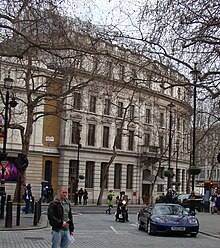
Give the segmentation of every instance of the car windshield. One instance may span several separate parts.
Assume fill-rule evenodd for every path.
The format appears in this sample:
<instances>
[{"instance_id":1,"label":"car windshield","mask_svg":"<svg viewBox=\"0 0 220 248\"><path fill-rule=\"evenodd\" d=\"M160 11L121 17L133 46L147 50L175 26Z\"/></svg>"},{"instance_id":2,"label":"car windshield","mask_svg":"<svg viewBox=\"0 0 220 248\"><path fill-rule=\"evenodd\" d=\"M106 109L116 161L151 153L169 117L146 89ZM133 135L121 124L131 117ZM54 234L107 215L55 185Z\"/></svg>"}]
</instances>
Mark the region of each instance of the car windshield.
<instances>
[{"instance_id":1,"label":"car windshield","mask_svg":"<svg viewBox=\"0 0 220 248\"><path fill-rule=\"evenodd\" d=\"M162 215L188 215L188 212L182 207L178 205L163 205L161 206L155 206L153 210L153 214Z\"/></svg>"}]
</instances>

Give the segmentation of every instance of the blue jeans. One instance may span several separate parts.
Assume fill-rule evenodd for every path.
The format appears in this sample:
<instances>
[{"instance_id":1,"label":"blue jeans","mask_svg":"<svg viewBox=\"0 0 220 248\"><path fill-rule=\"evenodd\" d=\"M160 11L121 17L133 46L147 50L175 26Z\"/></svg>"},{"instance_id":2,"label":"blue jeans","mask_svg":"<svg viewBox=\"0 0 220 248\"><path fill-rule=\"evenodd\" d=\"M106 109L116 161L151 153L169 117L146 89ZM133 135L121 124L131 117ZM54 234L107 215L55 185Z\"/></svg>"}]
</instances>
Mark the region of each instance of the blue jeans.
<instances>
[{"instance_id":1,"label":"blue jeans","mask_svg":"<svg viewBox=\"0 0 220 248\"><path fill-rule=\"evenodd\" d=\"M59 230L59 232L55 231L52 230L52 248L67 248L69 243L69 240L67 235L69 231L70 230Z\"/></svg>"},{"instance_id":2,"label":"blue jeans","mask_svg":"<svg viewBox=\"0 0 220 248\"><path fill-rule=\"evenodd\" d=\"M24 211L27 215L29 213L30 209L30 199L25 199L25 206Z\"/></svg>"}]
</instances>

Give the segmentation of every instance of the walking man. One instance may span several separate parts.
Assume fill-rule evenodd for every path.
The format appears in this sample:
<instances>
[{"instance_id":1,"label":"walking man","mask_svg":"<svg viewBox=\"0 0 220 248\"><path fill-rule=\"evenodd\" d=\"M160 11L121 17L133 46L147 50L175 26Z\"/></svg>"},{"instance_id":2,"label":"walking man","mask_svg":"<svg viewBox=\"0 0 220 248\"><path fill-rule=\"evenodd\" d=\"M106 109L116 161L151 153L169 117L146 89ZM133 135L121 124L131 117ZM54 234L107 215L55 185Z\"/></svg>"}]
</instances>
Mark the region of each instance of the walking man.
<instances>
[{"instance_id":1,"label":"walking man","mask_svg":"<svg viewBox=\"0 0 220 248\"><path fill-rule=\"evenodd\" d=\"M54 199L49 205L48 210L48 218L49 222L52 227L52 248L67 248L69 244L69 235L73 235L74 227L71 208L69 200L67 198L68 192L67 187L62 186L59 190L57 195Z\"/></svg>"},{"instance_id":2,"label":"walking man","mask_svg":"<svg viewBox=\"0 0 220 248\"><path fill-rule=\"evenodd\" d=\"M25 213L26 214L28 214L30 211L30 203L32 199L31 183L30 185L30 183L25 187L24 191L24 195L23 197L25 201L25 206L23 210Z\"/></svg>"}]
</instances>

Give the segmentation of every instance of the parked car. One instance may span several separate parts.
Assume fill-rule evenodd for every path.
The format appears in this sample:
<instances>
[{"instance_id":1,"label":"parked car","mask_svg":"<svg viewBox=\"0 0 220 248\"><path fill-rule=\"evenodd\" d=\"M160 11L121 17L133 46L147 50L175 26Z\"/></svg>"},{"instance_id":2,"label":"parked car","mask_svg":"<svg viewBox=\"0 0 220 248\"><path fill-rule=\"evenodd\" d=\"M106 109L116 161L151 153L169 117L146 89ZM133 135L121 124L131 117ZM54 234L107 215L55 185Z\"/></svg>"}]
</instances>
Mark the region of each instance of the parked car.
<instances>
[{"instance_id":1,"label":"parked car","mask_svg":"<svg viewBox=\"0 0 220 248\"><path fill-rule=\"evenodd\" d=\"M189 208L190 206L190 198L189 200L190 194L180 194L177 198L176 203L180 204L181 205L186 208ZM199 194L195 194L195 206L196 210L200 212L203 211L203 196L202 196Z\"/></svg>"},{"instance_id":2,"label":"parked car","mask_svg":"<svg viewBox=\"0 0 220 248\"><path fill-rule=\"evenodd\" d=\"M148 234L190 234L191 237L195 237L198 233L199 229L199 224L198 220L195 216L191 216L189 212L185 208L178 204L159 203L151 207L147 207L140 210L138 214L138 230L146 230Z\"/></svg>"}]
</instances>

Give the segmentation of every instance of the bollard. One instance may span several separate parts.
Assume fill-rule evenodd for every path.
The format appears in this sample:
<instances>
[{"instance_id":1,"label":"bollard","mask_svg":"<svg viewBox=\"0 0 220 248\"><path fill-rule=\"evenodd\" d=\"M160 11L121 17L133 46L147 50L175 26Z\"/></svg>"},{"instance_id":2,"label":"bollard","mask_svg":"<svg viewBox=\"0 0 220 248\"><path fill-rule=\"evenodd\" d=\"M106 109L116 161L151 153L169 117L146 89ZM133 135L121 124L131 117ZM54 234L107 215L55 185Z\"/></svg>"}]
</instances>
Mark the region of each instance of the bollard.
<instances>
[{"instance_id":1,"label":"bollard","mask_svg":"<svg viewBox=\"0 0 220 248\"><path fill-rule=\"evenodd\" d=\"M16 221L16 226L20 226L20 218L21 204L19 203L17 203L17 208Z\"/></svg>"},{"instance_id":2,"label":"bollard","mask_svg":"<svg viewBox=\"0 0 220 248\"><path fill-rule=\"evenodd\" d=\"M38 203L39 207L38 205L38 223L40 221L42 209L41 206L41 200L39 200Z\"/></svg>"},{"instance_id":3,"label":"bollard","mask_svg":"<svg viewBox=\"0 0 220 248\"><path fill-rule=\"evenodd\" d=\"M6 194L3 192L1 192L1 207L0 211L1 209L0 215L0 219L4 219L4 212L5 206Z\"/></svg>"},{"instance_id":4,"label":"bollard","mask_svg":"<svg viewBox=\"0 0 220 248\"><path fill-rule=\"evenodd\" d=\"M39 203L35 202L35 207L34 216L33 225L36 226L38 225L38 217L39 219L38 214L38 204Z\"/></svg>"},{"instance_id":5,"label":"bollard","mask_svg":"<svg viewBox=\"0 0 220 248\"><path fill-rule=\"evenodd\" d=\"M5 227L12 228L12 201L7 201L6 208L6 216L5 223Z\"/></svg>"}]
</instances>

